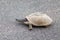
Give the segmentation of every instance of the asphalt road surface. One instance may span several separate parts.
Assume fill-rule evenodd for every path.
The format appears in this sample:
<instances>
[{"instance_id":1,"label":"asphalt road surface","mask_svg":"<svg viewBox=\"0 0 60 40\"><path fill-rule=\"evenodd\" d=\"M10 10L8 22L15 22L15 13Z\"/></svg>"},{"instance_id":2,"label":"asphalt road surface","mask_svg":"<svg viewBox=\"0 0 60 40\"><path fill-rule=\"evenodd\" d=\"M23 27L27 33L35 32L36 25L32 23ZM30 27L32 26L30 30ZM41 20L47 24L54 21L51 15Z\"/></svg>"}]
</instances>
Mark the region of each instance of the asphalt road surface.
<instances>
[{"instance_id":1,"label":"asphalt road surface","mask_svg":"<svg viewBox=\"0 0 60 40\"><path fill-rule=\"evenodd\" d=\"M0 40L60 40L60 0L0 0ZM23 18L27 15L35 12L43 12L49 15L53 20L53 21L52 25L47 28L42 28L36 27L38 28L34 27L33 26L33 30L29 31L28 28L28 26L22 24L18 24L15 20L17 18L21 19L22 18Z\"/></svg>"}]
</instances>

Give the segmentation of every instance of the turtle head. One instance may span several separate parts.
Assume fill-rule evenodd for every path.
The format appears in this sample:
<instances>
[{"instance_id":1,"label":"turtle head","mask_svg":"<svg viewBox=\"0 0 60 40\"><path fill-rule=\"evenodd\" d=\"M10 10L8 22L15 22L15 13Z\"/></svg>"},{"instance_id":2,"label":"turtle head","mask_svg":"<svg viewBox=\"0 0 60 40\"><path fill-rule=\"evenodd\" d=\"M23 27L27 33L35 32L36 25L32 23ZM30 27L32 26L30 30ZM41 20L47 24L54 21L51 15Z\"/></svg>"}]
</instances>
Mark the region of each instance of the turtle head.
<instances>
[{"instance_id":1,"label":"turtle head","mask_svg":"<svg viewBox=\"0 0 60 40\"><path fill-rule=\"evenodd\" d=\"M16 19L17 22L22 23L26 22L28 20L25 18L23 19Z\"/></svg>"}]
</instances>

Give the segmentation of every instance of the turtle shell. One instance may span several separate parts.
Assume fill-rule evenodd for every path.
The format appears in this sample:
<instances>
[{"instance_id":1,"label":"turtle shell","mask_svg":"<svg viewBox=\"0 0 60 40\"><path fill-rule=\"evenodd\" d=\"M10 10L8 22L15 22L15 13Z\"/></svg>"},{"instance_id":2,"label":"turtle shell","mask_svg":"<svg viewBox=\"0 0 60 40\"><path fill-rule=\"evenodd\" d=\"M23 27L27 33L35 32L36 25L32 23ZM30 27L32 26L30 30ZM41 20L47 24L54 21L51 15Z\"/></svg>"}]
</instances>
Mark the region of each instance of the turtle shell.
<instances>
[{"instance_id":1,"label":"turtle shell","mask_svg":"<svg viewBox=\"0 0 60 40\"><path fill-rule=\"evenodd\" d=\"M52 19L46 14L44 14L41 12L35 12L37 13L33 13L27 16L26 17L30 24L32 24L36 26L46 26L51 24L52 23Z\"/></svg>"}]
</instances>

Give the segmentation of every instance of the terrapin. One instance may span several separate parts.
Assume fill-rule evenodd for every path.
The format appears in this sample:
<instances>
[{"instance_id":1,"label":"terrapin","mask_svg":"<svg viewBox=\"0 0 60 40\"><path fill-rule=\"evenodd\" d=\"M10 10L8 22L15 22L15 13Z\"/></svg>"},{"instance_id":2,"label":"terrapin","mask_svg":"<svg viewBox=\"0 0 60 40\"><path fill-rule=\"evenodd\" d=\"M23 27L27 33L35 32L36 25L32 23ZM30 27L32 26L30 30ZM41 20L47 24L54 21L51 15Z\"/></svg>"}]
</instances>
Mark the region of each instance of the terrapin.
<instances>
[{"instance_id":1,"label":"terrapin","mask_svg":"<svg viewBox=\"0 0 60 40\"><path fill-rule=\"evenodd\" d=\"M29 29L32 29L32 25L37 26L47 26L51 24L52 23L52 19L46 14L42 12L36 12L34 13L33 13L25 17L26 18L22 20L20 19L16 19L16 21L26 24L30 25L29 26Z\"/></svg>"}]
</instances>

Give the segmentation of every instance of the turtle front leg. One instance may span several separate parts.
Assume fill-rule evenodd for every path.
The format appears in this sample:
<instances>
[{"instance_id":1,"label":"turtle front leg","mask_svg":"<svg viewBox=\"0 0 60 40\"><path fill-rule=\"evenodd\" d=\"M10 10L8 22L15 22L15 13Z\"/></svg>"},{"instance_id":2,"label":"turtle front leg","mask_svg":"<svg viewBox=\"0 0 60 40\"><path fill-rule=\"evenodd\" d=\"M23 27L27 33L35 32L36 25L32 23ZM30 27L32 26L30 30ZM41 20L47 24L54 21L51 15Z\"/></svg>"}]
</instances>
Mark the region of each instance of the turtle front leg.
<instances>
[{"instance_id":1,"label":"turtle front leg","mask_svg":"<svg viewBox=\"0 0 60 40\"><path fill-rule=\"evenodd\" d=\"M32 24L31 24L27 21L23 23L25 23L25 24L29 25L29 30L32 30Z\"/></svg>"},{"instance_id":2,"label":"turtle front leg","mask_svg":"<svg viewBox=\"0 0 60 40\"><path fill-rule=\"evenodd\" d=\"M32 30L32 24L29 24L29 30Z\"/></svg>"}]
</instances>

